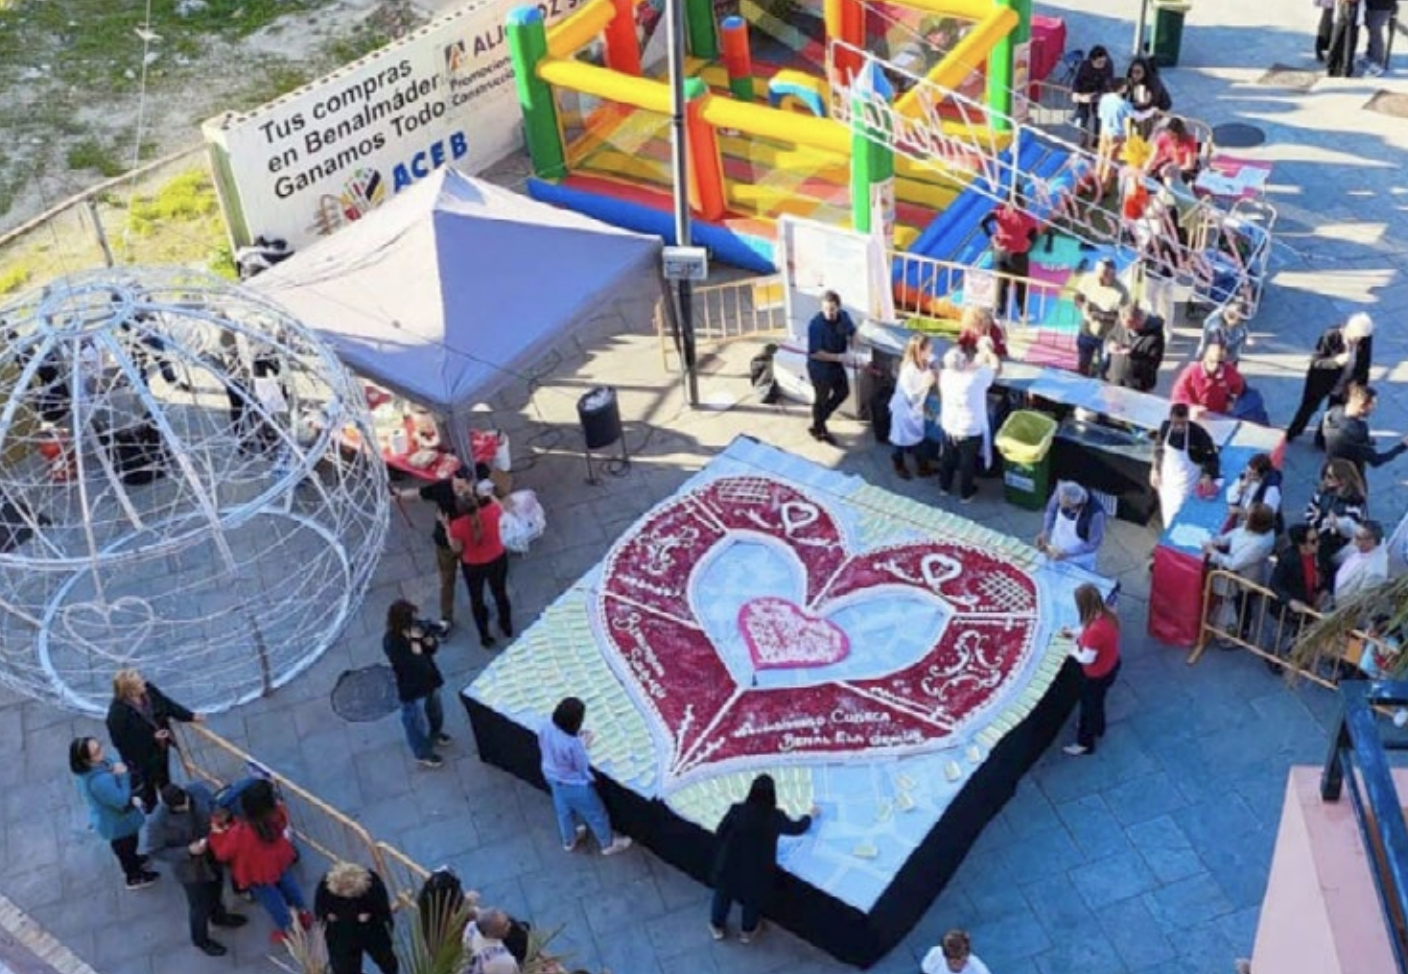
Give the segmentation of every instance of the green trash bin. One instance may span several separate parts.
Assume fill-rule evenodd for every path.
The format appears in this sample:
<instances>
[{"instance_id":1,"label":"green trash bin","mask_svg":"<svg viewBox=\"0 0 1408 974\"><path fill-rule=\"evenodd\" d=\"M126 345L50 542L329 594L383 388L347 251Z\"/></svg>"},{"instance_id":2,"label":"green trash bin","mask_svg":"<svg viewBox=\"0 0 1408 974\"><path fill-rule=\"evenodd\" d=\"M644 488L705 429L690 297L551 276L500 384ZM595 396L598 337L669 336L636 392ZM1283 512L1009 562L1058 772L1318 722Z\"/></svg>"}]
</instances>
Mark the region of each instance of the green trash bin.
<instances>
[{"instance_id":1,"label":"green trash bin","mask_svg":"<svg viewBox=\"0 0 1408 974\"><path fill-rule=\"evenodd\" d=\"M1004 496L1008 503L1030 510L1042 510L1047 502L1050 486L1051 448L1058 425L1055 419L1040 412L1020 410L1010 414L996 436L995 444L1002 457Z\"/></svg>"},{"instance_id":2,"label":"green trash bin","mask_svg":"<svg viewBox=\"0 0 1408 974\"><path fill-rule=\"evenodd\" d=\"M1192 6L1185 2L1165 2L1165 0L1155 0L1150 51L1155 65L1159 67L1174 67L1179 63L1182 36L1185 16Z\"/></svg>"}]
</instances>

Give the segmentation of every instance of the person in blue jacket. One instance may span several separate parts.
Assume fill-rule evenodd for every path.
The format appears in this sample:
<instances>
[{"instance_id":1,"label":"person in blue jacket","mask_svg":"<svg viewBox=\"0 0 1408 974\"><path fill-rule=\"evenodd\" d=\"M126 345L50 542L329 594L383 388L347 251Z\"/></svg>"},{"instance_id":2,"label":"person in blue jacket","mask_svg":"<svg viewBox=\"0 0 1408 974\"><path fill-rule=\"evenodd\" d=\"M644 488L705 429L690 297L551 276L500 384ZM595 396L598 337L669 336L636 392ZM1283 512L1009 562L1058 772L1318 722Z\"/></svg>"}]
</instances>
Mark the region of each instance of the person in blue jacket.
<instances>
[{"instance_id":1,"label":"person in blue jacket","mask_svg":"<svg viewBox=\"0 0 1408 974\"><path fill-rule=\"evenodd\" d=\"M99 836L108 841L124 872L127 890L137 890L151 885L159 878L159 874L145 868L145 859L138 854L139 838L145 819L137 804L133 789L132 777L126 765L107 761L101 741L92 737L78 737L71 742L69 753L69 766L76 780L77 787L88 808L91 827Z\"/></svg>"}]
</instances>

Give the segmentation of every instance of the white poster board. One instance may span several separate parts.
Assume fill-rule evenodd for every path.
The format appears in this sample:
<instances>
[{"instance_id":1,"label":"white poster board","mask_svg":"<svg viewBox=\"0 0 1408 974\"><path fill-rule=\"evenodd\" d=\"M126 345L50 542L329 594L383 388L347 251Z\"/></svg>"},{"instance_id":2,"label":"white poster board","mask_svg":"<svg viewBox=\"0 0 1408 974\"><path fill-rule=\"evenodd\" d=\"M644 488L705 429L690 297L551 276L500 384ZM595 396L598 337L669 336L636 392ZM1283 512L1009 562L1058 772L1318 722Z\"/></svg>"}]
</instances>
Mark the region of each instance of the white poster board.
<instances>
[{"instance_id":1,"label":"white poster board","mask_svg":"<svg viewBox=\"0 0 1408 974\"><path fill-rule=\"evenodd\" d=\"M868 321L891 322L895 317L886 248L878 237L802 219L785 217L778 221L777 263L782 270L786 313L790 338L805 345L807 325L820 310L822 294L832 289L841 297L843 306L858 328Z\"/></svg>"},{"instance_id":2,"label":"white poster board","mask_svg":"<svg viewBox=\"0 0 1408 974\"><path fill-rule=\"evenodd\" d=\"M523 0L485 0L435 22L344 68L246 114L228 114L203 125L228 225L237 246L247 245L256 235L284 239L297 248L354 220L440 166L452 163L463 172L476 175L520 146L521 119L507 43L506 18ZM584 0L547 0L542 6L549 24L567 15Z\"/></svg>"}]
</instances>

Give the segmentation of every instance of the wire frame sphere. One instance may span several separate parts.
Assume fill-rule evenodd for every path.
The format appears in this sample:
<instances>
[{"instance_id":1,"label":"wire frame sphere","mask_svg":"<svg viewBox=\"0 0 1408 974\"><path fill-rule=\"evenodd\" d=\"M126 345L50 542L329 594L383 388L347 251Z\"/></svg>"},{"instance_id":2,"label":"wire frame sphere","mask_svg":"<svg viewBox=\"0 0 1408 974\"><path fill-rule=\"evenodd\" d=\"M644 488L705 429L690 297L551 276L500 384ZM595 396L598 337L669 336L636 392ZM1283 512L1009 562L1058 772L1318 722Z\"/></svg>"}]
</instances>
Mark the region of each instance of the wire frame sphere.
<instances>
[{"instance_id":1,"label":"wire frame sphere","mask_svg":"<svg viewBox=\"0 0 1408 974\"><path fill-rule=\"evenodd\" d=\"M116 670L134 667L176 700L205 713L229 708L285 684L325 652L360 605L384 544L390 494L362 390L323 342L279 308L251 292L203 272L166 268L81 273L54 282L0 309L0 682L28 696L82 712L106 711Z\"/></svg>"}]
</instances>

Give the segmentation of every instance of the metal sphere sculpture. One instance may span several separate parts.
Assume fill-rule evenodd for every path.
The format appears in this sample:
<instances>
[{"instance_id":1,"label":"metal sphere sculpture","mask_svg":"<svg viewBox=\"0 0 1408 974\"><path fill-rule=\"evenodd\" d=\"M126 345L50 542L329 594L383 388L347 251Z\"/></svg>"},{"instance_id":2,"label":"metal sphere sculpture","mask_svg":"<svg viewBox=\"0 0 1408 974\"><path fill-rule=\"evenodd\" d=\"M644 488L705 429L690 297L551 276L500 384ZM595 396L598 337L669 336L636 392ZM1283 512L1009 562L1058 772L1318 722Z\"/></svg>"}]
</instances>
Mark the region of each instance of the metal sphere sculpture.
<instances>
[{"instance_id":1,"label":"metal sphere sculpture","mask_svg":"<svg viewBox=\"0 0 1408 974\"><path fill-rule=\"evenodd\" d=\"M106 710L116 669L135 668L192 709L218 712L287 683L328 648L360 605L383 547L390 505L385 467L366 445L375 443L362 390L321 341L272 303L202 271L167 269L87 272L64 278L0 307L0 681L30 697L88 713Z\"/></svg>"}]
</instances>

